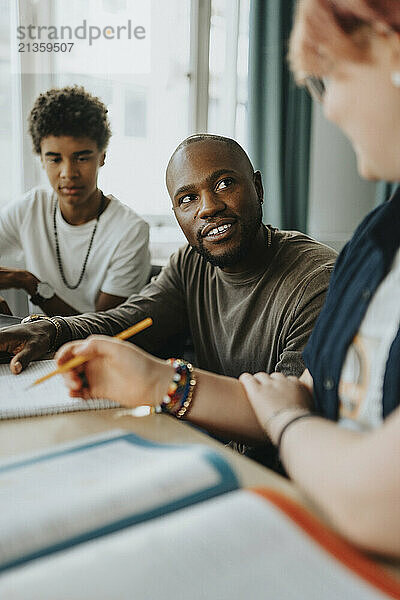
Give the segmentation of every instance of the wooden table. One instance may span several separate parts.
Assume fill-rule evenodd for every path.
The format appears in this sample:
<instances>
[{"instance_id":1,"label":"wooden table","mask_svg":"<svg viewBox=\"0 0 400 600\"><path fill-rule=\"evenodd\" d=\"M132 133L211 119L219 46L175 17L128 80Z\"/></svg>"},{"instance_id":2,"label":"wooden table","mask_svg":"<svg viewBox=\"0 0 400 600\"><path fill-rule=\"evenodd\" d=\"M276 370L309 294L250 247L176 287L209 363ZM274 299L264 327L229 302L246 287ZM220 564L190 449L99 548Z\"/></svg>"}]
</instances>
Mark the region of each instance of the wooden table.
<instances>
[{"instance_id":1,"label":"wooden table","mask_svg":"<svg viewBox=\"0 0 400 600\"><path fill-rule=\"evenodd\" d=\"M217 441L188 424L176 420L166 415L156 415L140 418L131 417L128 410L112 409L107 410L60 414L56 415L0 421L0 458L12 457L21 453L25 453L113 429L125 429L150 440L162 443L196 443L205 444L219 450L233 466L243 487L256 486L264 486L277 489L309 508L313 512L321 516L317 508L289 481L251 460L224 446ZM400 561L393 563L378 561L400 580Z\"/></svg>"},{"instance_id":2,"label":"wooden table","mask_svg":"<svg viewBox=\"0 0 400 600\"><path fill-rule=\"evenodd\" d=\"M0 457L11 457L17 454L41 449L55 444L73 440L89 435L113 429L125 429L150 440L162 443L203 443L218 449L234 467L242 486L264 485L277 488L304 503L304 499L294 486L286 480L255 462L242 456L190 425L165 415L156 415L138 418L126 414L130 411L118 409L82 412L0 421Z\"/></svg>"}]
</instances>

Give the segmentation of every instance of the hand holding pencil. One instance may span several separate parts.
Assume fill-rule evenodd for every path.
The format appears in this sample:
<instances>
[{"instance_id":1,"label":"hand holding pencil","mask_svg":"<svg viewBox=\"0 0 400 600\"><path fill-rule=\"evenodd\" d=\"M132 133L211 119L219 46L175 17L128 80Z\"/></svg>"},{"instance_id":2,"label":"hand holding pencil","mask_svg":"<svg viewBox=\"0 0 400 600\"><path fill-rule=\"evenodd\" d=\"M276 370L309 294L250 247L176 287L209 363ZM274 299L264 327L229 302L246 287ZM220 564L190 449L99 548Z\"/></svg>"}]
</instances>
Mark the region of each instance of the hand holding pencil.
<instances>
[{"instance_id":1,"label":"hand holding pencil","mask_svg":"<svg viewBox=\"0 0 400 600\"><path fill-rule=\"evenodd\" d=\"M169 365L138 348L134 344L125 342L120 339L104 336L95 335L84 340L72 342L64 345L58 352L56 356L58 367L57 372L61 373L72 397L87 398L107 398L125 406L134 407L145 404L150 405L158 404L165 393L173 373L173 368ZM75 363L79 358L79 365ZM128 338L132 335L130 331Z\"/></svg>"},{"instance_id":2,"label":"hand holding pencil","mask_svg":"<svg viewBox=\"0 0 400 600\"><path fill-rule=\"evenodd\" d=\"M78 355L66 362L60 367L33 382L31 387L40 383L42 383L51 377L63 373L80 366L88 360L86 356ZM131 327L120 332L115 337L121 340L126 340L153 324L153 320L148 317L140 321Z\"/></svg>"},{"instance_id":3,"label":"hand holding pencil","mask_svg":"<svg viewBox=\"0 0 400 600\"><path fill-rule=\"evenodd\" d=\"M34 381L31 387L39 384L47 380L55 375L64 373L85 363L89 359L83 355L78 355L72 358L50 373ZM115 338L123 340L129 339L141 331L152 325L153 322L151 318L146 318L141 321L117 334Z\"/></svg>"}]
</instances>

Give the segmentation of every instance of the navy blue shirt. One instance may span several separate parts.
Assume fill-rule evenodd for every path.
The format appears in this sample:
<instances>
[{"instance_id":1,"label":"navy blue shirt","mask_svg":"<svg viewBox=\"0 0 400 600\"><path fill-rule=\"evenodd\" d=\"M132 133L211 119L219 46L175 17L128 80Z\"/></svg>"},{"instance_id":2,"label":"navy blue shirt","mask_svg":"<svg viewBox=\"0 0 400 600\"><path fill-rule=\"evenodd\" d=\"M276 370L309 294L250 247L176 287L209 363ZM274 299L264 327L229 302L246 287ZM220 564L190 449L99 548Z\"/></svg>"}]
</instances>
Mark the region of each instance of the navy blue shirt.
<instances>
[{"instance_id":1,"label":"navy blue shirt","mask_svg":"<svg viewBox=\"0 0 400 600\"><path fill-rule=\"evenodd\" d=\"M338 388L341 371L348 348L357 332L371 300L377 288L389 271L395 255L400 245L400 187L390 201L383 204L367 215L339 256L334 269L325 303L303 354L304 361L314 380L314 396L316 411L326 418L337 420L339 407ZM386 366L383 387L383 400L382 415L384 419L400 404L400 329L391 346Z\"/></svg>"}]
</instances>

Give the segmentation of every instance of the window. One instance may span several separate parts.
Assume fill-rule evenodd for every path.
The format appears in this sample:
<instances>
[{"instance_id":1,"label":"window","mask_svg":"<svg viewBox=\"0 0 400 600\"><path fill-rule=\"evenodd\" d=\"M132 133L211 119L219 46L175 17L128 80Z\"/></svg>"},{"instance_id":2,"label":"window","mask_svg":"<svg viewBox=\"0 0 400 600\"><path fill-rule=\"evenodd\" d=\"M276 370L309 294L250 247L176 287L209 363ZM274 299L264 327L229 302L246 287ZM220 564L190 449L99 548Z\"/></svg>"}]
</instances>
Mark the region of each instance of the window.
<instances>
[{"instance_id":1,"label":"window","mask_svg":"<svg viewBox=\"0 0 400 600\"><path fill-rule=\"evenodd\" d=\"M146 88L137 86L132 86L132 88L126 91L124 104L125 120L125 137L131 137L146 138L148 128L147 121L147 92Z\"/></svg>"},{"instance_id":2,"label":"window","mask_svg":"<svg viewBox=\"0 0 400 600\"><path fill-rule=\"evenodd\" d=\"M79 84L101 98L108 107L113 133L108 150L105 167L101 170L99 184L105 193L111 193L134 209L150 222L153 260L165 263L170 253L185 242L171 210L164 179L167 162L176 145L188 135L200 129L235 137L246 146L247 64L249 0L146 0L151 8L151 72L134 74L130 66L133 58L125 53L120 59L124 67L113 73L100 63L94 71L84 70L84 57L78 55L72 58L53 53L43 56L44 66L37 67L38 56L32 54L18 55L15 47L14 58L10 55L10 32L14 31L22 18L28 23L45 24L92 23L99 19L100 12L113 22L140 0L57 0L0 0L2 18L0 24L0 156L3 168L3 179L8 183L0 190L0 204L8 201L33 186L46 182L40 164L32 154L31 143L26 130L26 118L34 100L40 92L53 86ZM200 66L206 74L209 85L200 89L194 85ZM201 93L203 97L203 120L192 118ZM193 41L200 47L210 34L209 51L199 53ZM22 74L11 67L13 59L23 63ZM195 37L196 18L202 19L202 28ZM193 53L198 53L198 62L193 62Z\"/></svg>"},{"instance_id":3,"label":"window","mask_svg":"<svg viewBox=\"0 0 400 600\"><path fill-rule=\"evenodd\" d=\"M16 96L18 81L17 76L12 74L10 34L12 16L11 12L11 3L7 0L0 0L0 12L1 16L0 23L0 157L2 185L0 187L0 207L18 196L22 192L17 166L17 152L18 136L16 130L19 117L18 102Z\"/></svg>"},{"instance_id":4,"label":"window","mask_svg":"<svg viewBox=\"0 0 400 600\"><path fill-rule=\"evenodd\" d=\"M190 0L154 0L152 4L151 21L152 63L151 74L108 74L103 77L55 72L54 84L60 86L78 83L99 96L108 105L113 133L107 155L106 164L101 172L99 184L106 193L111 193L130 206L150 222L153 260L164 262L172 251L184 243L184 238L174 219L164 181L165 168L170 155L176 146L189 132L189 88L190 82L188 77L190 56ZM74 2L56 4L59 13L56 20L68 22L69 11L74 9ZM103 3L103 10L118 11L118 6L113 3ZM171 40L179 40L178 44L170 44ZM121 11L126 7L120 3Z\"/></svg>"},{"instance_id":5,"label":"window","mask_svg":"<svg viewBox=\"0 0 400 600\"><path fill-rule=\"evenodd\" d=\"M208 131L234 138L245 147L247 146L247 82L248 60L249 20L250 0L212 0L211 9L209 72L209 92Z\"/></svg>"}]
</instances>

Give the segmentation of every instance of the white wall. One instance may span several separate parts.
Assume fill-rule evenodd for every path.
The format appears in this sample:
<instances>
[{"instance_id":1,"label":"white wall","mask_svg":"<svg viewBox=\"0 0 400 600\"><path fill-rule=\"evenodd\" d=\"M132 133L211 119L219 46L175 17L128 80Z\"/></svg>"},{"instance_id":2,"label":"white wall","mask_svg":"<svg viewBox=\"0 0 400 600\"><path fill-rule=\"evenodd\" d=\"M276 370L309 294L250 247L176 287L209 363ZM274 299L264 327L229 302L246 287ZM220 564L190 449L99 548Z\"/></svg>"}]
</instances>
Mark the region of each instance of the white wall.
<instances>
[{"instance_id":1,"label":"white wall","mask_svg":"<svg viewBox=\"0 0 400 600\"><path fill-rule=\"evenodd\" d=\"M341 132L324 118L320 105L314 103L313 107L311 149L310 182L309 211L308 231L311 236L339 250L350 237L355 228L366 214L374 207L376 187L375 183L362 180L357 173L356 159L351 145Z\"/></svg>"}]
</instances>

